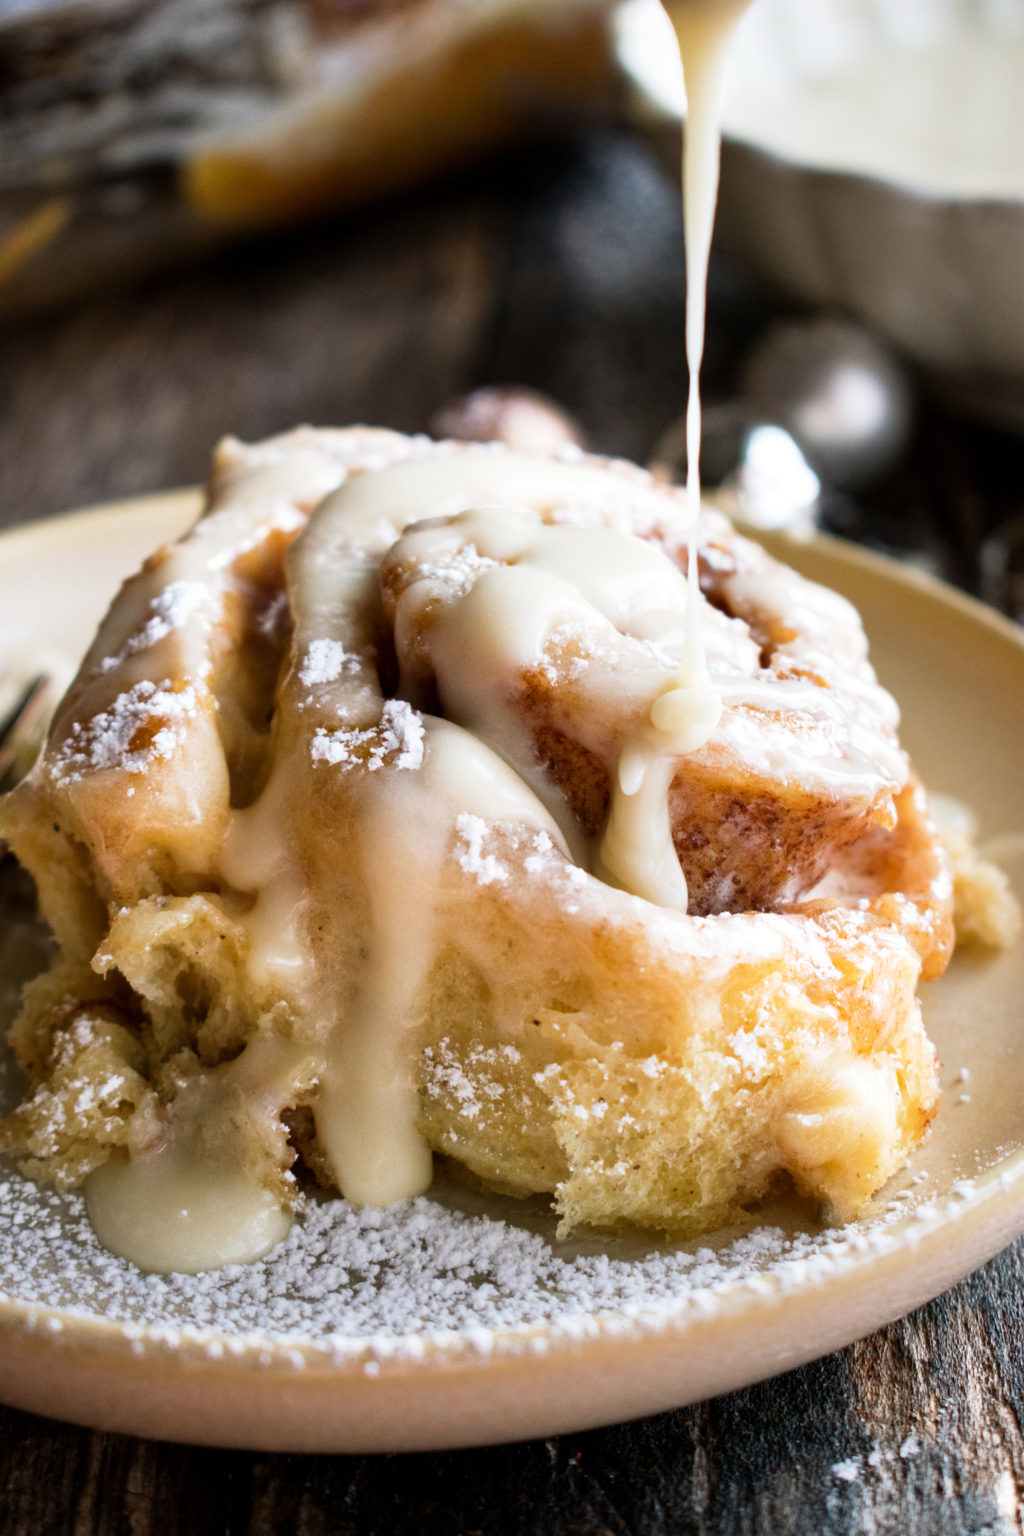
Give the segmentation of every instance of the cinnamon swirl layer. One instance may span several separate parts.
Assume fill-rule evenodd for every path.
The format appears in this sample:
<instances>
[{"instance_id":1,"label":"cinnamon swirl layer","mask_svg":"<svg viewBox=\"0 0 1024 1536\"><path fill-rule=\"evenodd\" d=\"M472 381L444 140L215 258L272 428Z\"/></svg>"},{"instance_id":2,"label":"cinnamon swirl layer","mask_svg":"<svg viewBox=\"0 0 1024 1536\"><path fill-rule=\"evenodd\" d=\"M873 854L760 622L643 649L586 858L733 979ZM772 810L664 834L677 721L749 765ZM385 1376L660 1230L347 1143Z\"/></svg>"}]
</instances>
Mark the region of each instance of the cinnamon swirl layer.
<instances>
[{"instance_id":1,"label":"cinnamon swirl layer","mask_svg":"<svg viewBox=\"0 0 1024 1536\"><path fill-rule=\"evenodd\" d=\"M686 498L626 464L572 454L550 459L359 429L296 432L252 447L221 445L206 514L181 544L157 552L118 597L59 712L38 767L0 810L0 829L33 874L62 951L52 972L29 988L14 1040L32 1086L1 1134L32 1175L86 1186L95 1221L116 1247L126 1211L158 1207L182 1187L226 1189L220 1220L266 1231L266 1205L299 1205L299 1168L359 1203L382 1204L426 1189L439 1151L500 1190L552 1192L565 1225L629 1222L695 1233L734 1217L785 1176L840 1219L853 1215L921 1137L938 1101L934 1055L921 1026L915 981L944 967L952 940L950 883L942 854L896 736L897 708L874 677L855 610L782 567L710 514L698 542L703 601L688 610ZM133 1256L154 1269L171 1262L142 1240Z\"/></svg>"}]
</instances>

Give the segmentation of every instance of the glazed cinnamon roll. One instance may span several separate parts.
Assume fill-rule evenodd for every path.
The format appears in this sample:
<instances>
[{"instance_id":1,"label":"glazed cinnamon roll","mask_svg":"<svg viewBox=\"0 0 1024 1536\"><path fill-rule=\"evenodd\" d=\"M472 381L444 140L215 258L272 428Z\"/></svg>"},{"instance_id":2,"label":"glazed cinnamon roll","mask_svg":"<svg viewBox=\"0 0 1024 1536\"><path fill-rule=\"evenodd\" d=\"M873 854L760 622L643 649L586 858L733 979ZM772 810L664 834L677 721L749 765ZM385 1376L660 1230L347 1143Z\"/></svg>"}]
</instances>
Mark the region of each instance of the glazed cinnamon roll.
<instances>
[{"instance_id":1,"label":"glazed cinnamon roll","mask_svg":"<svg viewBox=\"0 0 1024 1536\"><path fill-rule=\"evenodd\" d=\"M31 1090L3 1127L4 1141L33 1176L86 1186L100 1235L117 1247L125 1209L208 1179L225 1190L223 1222L300 1205L309 1176L357 1203L381 1205L426 1190L439 1152L496 1190L551 1194L565 1229L630 1222L690 1235L733 1219L787 1179L834 1218L849 1219L903 1162L937 1108L936 1064L914 992L919 975L940 973L952 948L951 887L945 860L896 734L897 707L874 677L857 613L707 515L689 572L686 498L629 465L568 451L550 458L356 428L220 446L205 516L179 545L159 551L120 593L56 718L43 758L0 811L0 828L33 875L62 951L51 973L30 986L14 1038Z\"/></svg>"}]
</instances>

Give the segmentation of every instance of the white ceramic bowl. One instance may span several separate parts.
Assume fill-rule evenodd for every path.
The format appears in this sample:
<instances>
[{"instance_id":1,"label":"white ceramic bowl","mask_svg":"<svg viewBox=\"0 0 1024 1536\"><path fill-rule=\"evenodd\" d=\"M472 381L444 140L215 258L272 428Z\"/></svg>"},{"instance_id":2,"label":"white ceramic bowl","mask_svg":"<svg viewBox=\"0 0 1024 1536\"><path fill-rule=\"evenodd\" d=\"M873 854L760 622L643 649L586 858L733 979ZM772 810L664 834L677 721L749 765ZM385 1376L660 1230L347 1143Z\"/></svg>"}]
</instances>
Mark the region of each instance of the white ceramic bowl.
<instances>
[{"instance_id":1,"label":"white ceramic bowl","mask_svg":"<svg viewBox=\"0 0 1024 1536\"><path fill-rule=\"evenodd\" d=\"M725 84L722 178L716 240L779 288L811 303L849 310L866 320L968 410L1004 425L1024 428L1024 8L1021 0L756 0L734 36ZM678 126L685 104L657 0L630 0L623 8L620 54L637 92L638 112L670 165L678 165Z\"/></svg>"}]
</instances>

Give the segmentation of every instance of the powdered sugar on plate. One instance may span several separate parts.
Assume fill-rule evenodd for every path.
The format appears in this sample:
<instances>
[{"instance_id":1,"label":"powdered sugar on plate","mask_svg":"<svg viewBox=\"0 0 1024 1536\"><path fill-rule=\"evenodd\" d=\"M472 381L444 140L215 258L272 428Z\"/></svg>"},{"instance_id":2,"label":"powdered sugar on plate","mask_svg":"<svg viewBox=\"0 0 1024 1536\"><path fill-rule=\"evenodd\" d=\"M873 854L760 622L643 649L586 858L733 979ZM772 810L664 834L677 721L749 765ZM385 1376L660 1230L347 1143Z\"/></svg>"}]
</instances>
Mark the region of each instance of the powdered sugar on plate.
<instances>
[{"instance_id":1,"label":"powdered sugar on plate","mask_svg":"<svg viewBox=\"0 0 1024 1536\"><path fill-rule=\"evenodd\" d=\"M384 1209L355 1210L342 1200L312 1201L287 1240L264 1261L198 1276L147 1276L101 1249L92 1233L80 1197L35 1189L15 1175L0 1183L0 1226L11 1235L0 1268L0 1284L11 1298L147 1328L207 1327L230 1337L259 1332L324 1342L392 1343L403 1336L442 1332L475 1333L587 1318L597 1311L643 1306L725 1279L737 1264L780 1253L785 1241L781 1230L763 1229L720 1257L709 1249L657 1251L630 1262L595 1253L565 1259L541 1235L484 1214L467 1214L425 1197Z\"/></svg>"},{"instance_id":2,"label":"powdered sugar on plate","mask_svg":"<svg viewBox=\"0 0 1024 1536\"><path fill-rule=\"evenodd\" d=\"M300 1367L311 1357L363 1361L417 1357L430 1348L485 1353L542 1349L545 1338L571 1339L677 1325L713 1311L721 1298L739 1285L753 1295L817 1285L851 1256L885 1252L898 1240L891 1226L907 1216L907 1205L897 1202L866 1227L824 1232L803 1229L790 1211L781 1213L784 1225L764 1225L691 1244L592 1235L576 1245L557 1242L553 1222L537 1203L506 1202L441 1182L430 1195L381 1209L355 1210L344 1200L312 1198L288 1238L263 1261L195 1276L147 1275L103 1250L92 1233L80 1195L38 1189L9 1168L0 1181L0 1227L8 1236L0 1260L0 1297L25 1305L28 1326L62 1329L70 1318L101 1319L119 1326L126 1339L175 1346L185 1340L232 1353L260 1343ZM935 1202L917 1211L917 1221L935 1219Z\"/></svg>"}]
</instances>

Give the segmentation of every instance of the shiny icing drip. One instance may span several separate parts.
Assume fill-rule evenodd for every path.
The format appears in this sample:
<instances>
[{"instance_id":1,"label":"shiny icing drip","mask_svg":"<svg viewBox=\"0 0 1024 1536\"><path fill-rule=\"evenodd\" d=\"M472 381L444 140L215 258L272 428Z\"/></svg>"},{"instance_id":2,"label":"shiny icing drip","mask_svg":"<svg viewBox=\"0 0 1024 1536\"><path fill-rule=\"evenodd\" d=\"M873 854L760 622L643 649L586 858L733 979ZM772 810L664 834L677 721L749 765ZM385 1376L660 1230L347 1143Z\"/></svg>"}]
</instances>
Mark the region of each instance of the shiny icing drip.
<instances>
[{"instance_id":1,"label":"shiny icing drip","mask_svg":"<svg viewBox=\"0 0 1024 1536\"><path fill-rule=\"evenodd\" d=\"M153 1149L127 1159L117 1156L88 1175L84 1189L87 1212L102 1246L153 1273L197 1273L229 1264L254 1262L285 1238L294 1220L275 1194L251 1179L240 1159L225 1158L224 1149L208 1136L207 1129L227 1117L241 1118L248 1106L268 1099L286 1102L313 1081L317 1065L309 1049L284 1041L257 1036L234 1061L199 1075L169 1106L162 1140Z\"/></svg>"},{"instance_id":2,"label":"shiny icing drip","mask_svg":"<svg viewBox=\"0 0 1024 1536\"><path fill-rule=\"evenodd\" d=\"M701 432L700 374L704 344L708 270L719 176L722 76L728 37L751 0L672 0L668 7L678 41L687 95L687 108L683 169L683 203L687 274L686 313L686 352L689 374L687 417L687 493L696 520L700 506L700 456Z\"/></svg>"},{"instance_id":3,"label":"shiny icing drip","mask_svg":"<svg viewBox=\"0 0 1024 1536\"><path fill-rule=\"evenodd\" d=\"M467 816L534 829L557 840L558 832L536 799L501 761L471 735L443 720L423 716L423 758L416 770L376 773L364 799L359 831L360 864L366 896L367 956L353 1010L329 1040L315 1113L318 1138L344 1195L357 1205L381 1205L425 1191L432 1177L431 1154L415 1128L416 1089L403 1039L443 935L438 928L437 893L458 821Z\"/></svg>"},{"instance_id":4,"label":"shiny icing drip","mask_svg":"<svg viewBox=\"0 0 1024 1536\"><path fill-rule=\"evenodd\" d=\"M687 497L691 517L688 535L688 589L686 642L676 687L659 698L652 709L651 724L679 743L678 752L694 751L708 739L721 717L722 700L709 679L700 614L697 532L701 507L700 455L702 428L700 377L704 346L708 271L719 175L722 72L728 36L751 0L676 0L670 11L677 38L687 92L687 111L682 184L687 275L685 341L689 381L686 421L687 463ZM619 771L617 792L605 841L617 866L632 867L638 842L653 830L655 816L669 824L666 800L672 772L652 772L652 763L640 764L633 755ZM658 837L659 886L677 879L665 854L664 831ZM686 906L685 879L681 899L668 904Z\"/></svg>"},{"instance_id":5,"label":"shiny icing drip","mask_svg":"<svg viewBox=\"0 0 1024 1536\"><path fill-rule=\"evenodd\" d=\"M234 1263L252 1263L286 1238L293 1220L274 1194L253 1183L242 1168L208 1156L179 1137L159 1153L133 1158L130 1162L117 1158L96 1169L86 1181L85 1198L91 1224L103 1247L153 1273L196 1273Z\"/></svg>"},{"instance_id":6,"label":"shiny icing drip","mask_svg":"<svg viewBox=\"0 0 1024 1536\"><path fill-rule=\"evenodd\" d=\"M686 882L674 851L666 794L679 756L700 746L718 721L718 692L679 686L680 665L693 631L691 587L661 549L609 528L548 526L531 510L493 507L409 532L394 548L387 564L398 571L410 564L423 575L401 594L395 617L398 656L405 666L430 614L426 642L445 714L490 744L548 808L578 860L619 887L664 906L686 909ZM571 809L547 776L517 700L516 680L533 669L552 665L547 654L553 639L568 634L582 650L572 680L579 695L572 726L578 743L600 753L600 736L593 736L628 696L634 704L632 724L619 744L617 761L606 765L613 785L609 822L590 859Z\"/></svg>"}]
</instances>

